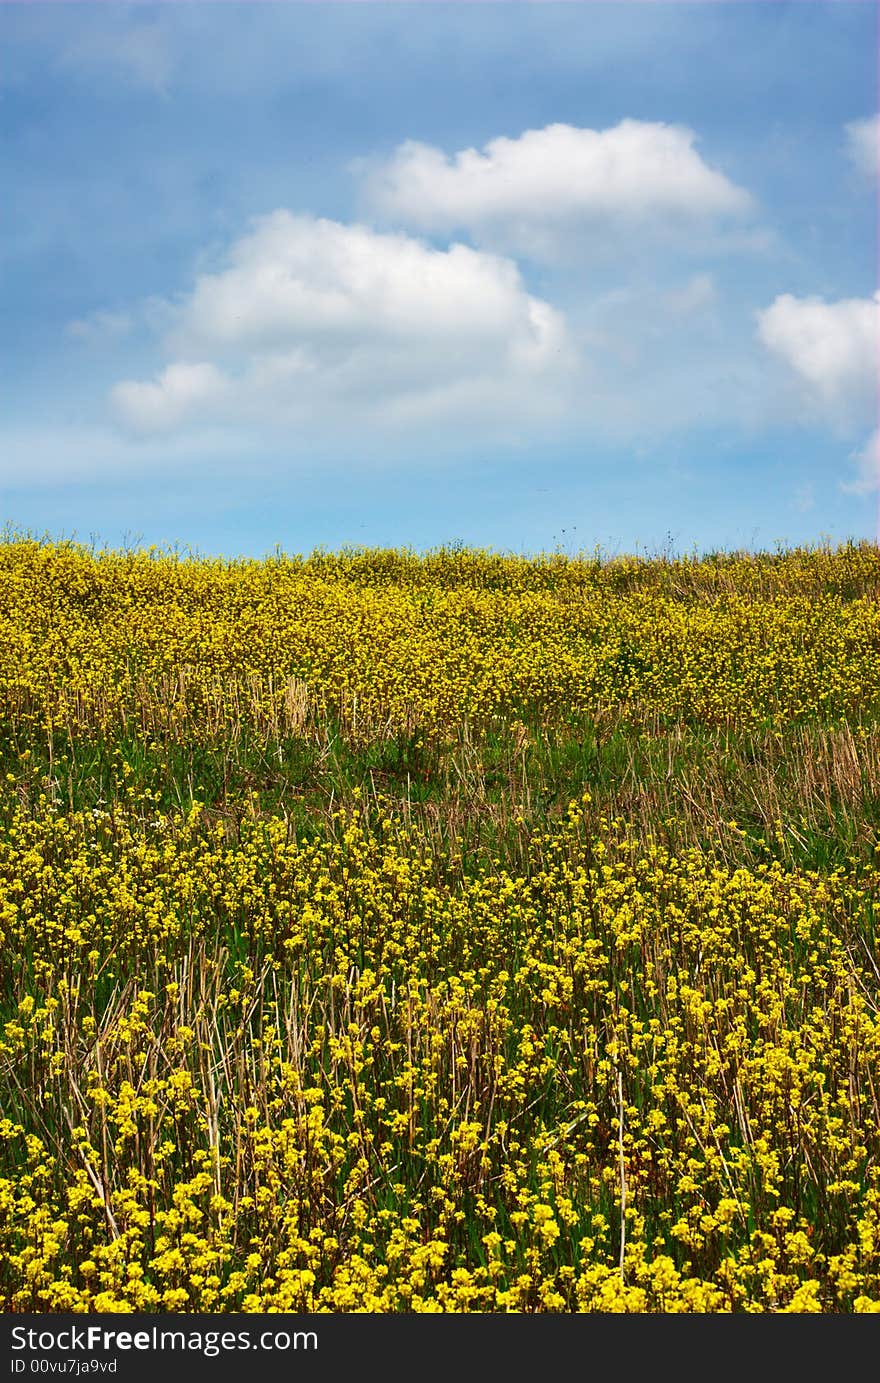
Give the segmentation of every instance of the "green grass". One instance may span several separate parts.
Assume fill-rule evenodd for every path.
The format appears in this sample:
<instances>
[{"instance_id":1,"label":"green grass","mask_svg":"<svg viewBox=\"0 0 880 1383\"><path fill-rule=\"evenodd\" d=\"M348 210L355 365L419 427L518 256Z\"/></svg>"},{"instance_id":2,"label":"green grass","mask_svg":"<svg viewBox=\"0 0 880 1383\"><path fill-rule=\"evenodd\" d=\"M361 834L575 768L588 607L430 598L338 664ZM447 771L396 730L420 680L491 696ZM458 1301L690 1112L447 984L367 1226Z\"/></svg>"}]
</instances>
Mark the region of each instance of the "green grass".
<instances>
[{"instance_id":1,"label":"green grass","mask_svg":"<svg viewBox=\"0 0 880 1383\"><path fill-rule=\"evenodd\" d=\"M780 730L724 730L683 722L644 730L620 720L603 723L584 718L546 724L500 719L479 733L465 722L453 739L416 732L353 745L331 721L301 737L261 740L245 727L235 740L168 739L145 742L132 734L48 741L31 734L27 747L8 734L0 740L0 767L7 799L16 797L36 812L42 796L73 811L127 805L141 811L185 812L195 799L234 833L245 815L286 814L300 836L331 831L334 810L359 804L368 816L394 813L428 828L443 849L453 849L463 863L497 857L511 865L521 858L528 837L560 815L570 801L589 790L595 815L629 820L639 835L656 837L675 848L698 844L730 863L750 864L773 856L790 865L825 871L872 859L880 844L880 727L796 725Z\"/></svg>"}]
</instances>

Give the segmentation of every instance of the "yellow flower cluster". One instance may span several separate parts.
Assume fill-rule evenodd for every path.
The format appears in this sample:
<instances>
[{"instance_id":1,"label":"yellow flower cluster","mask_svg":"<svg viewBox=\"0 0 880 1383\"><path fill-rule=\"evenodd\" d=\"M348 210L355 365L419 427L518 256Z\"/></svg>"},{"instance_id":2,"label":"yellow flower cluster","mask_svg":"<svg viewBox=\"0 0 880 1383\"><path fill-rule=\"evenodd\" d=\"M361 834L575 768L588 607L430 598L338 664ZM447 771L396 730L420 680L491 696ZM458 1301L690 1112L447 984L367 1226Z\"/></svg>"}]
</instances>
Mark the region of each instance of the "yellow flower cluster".
<instances>
[{"instance_id":1,"label":"yellow flower cluster","mask_svg":"<svg viewBox=\"0 0 880 1383\"><path fill-rule=\"evenodd\" d=\"M361 742L398 730L446 731L464 719L482 723L500 712L531 717L621 711L635 719L691 717L708 724L758 725L821 715L827 721L872 715L880 704L880 554L870 543L828 551L661 562L548 557L536 561L481 552L442 552L423 558L404 552L362 551L254 561L186 560L168 552L94 553L80 547L21 539L0 544L0 707L7 724L73 733L122 726L139 734L223 738L249 727L261 734L297 733L311 719L330 716Z\"/></svg>"},{"instance_id":2,"label":"yellow flower cluster","mask_svg":"<svg viewBox=\"0 0 880 1383\"><path fill-rule=\"evenodd\" d=\"M0 1029L0 1079L7 1095L0 1127L0 1304L9 1311L880 1311L880 1017L875 923L880 871L818 873L767 865L724 869L696 848L675 854L574 802L559 823L533 834L519 872L497 861L461 874L413 824L338 810L325 833L299 840L284 816L245 820L233 836L195 807L186 814L60 811L44 800L36 814L6 801L0 843L0 919L5 1021Z\"/></svg>"}]
</instances>

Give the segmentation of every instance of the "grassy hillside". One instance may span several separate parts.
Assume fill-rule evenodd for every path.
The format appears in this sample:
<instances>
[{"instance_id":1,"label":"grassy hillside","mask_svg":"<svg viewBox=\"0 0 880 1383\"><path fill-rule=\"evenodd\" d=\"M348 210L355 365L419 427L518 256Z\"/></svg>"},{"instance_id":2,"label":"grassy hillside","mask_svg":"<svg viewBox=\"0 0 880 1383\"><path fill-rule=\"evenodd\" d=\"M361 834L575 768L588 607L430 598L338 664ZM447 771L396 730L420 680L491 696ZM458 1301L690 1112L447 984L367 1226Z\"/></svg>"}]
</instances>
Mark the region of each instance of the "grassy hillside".
<instances>
[{"instance_id":1,"label":"grassy hillside","mask_svg":"<svg viewBox=\"0 0 880 1383\"><path fill-rule=\"evenodd\" d=\"M859 1311L880 1309L880 555L875 545L690 559L517 558L476 551L356 551L239 563L11 539L0 546L0 1070L9 1097L0 1120L0 1300L10 1310Z\"/></svg>"}]
</instances>

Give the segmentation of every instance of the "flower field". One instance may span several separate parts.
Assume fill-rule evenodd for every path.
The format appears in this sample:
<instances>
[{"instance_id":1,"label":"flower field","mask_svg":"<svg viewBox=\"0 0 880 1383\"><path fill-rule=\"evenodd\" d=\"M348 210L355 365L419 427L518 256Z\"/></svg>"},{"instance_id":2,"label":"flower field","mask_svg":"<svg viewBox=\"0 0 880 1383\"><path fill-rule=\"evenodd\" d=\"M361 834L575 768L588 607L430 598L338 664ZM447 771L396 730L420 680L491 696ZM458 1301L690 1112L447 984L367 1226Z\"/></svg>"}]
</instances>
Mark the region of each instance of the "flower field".
<instances>
[{"instance_id":1,"label":"flower field","mask_svg":"<svg viewBox=\"0 0 880 1383\"><path fill-rule=\"evenodd\" d=\"M880 552L874 544L688 559L517 558L476 551L352 551L227 562L163 551L102 552L8 535L0 549L0 1303L6 1311L880 1312Z\"/></svg>"}]
</instances>

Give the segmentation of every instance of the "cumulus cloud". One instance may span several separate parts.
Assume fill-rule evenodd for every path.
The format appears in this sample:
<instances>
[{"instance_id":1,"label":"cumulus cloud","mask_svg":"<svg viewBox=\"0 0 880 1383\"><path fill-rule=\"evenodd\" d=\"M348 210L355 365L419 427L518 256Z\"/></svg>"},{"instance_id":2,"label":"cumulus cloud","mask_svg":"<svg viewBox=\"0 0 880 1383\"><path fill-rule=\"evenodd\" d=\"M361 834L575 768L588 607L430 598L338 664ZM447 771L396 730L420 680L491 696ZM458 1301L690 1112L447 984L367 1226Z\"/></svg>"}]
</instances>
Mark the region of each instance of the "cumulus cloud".
<instances>
[{"instance_id":1,"label":"cumulus cloud","mask_svg":"<svg viewBox=\"0 0 880 1383\"><path fill-rule=\"evenodd\" d=\"M869 177L877 177L880 173L880 113L873 116L852 122L845 126L848 154L860 171Z\"/></svg>"},{"instance_id":2,"label":"cumulus cloud","mask_svg":"<svg viewBox=\"0 0 880 1383\"><path fill-rule=\"evenodd\" d=\"M853 405L872 397L877 385L878 355L878 314L880 308L879 292L869 299L846 299L830 302L815 296L799 298L789 294L778 296L770 307L757 313L759 340L787 363L817 394L820 401L828 405Z\"/></svg>"},{"instance_id":3,"label":"cumulus cloud","mask_svg":"<svg viewBox=\"0 0 880 1383\"><path fill-rule=\"evenodd\" d=\"M114 398L121 415L138 431L170 431L195 415L200 415L225 402L229 394L230 382L215 365L209 362L181 362L173 363L163 370L155 381L122 381L114 387Z\"/></svg>"},{"instance_id":4,"label":"cumulus cloud","mask_svg":"<svg viewBox=\"0 0 880 1383\"><path fill-rule=\"evenodd\" d=\"M422 231L444 233L467 230L479 239L499 239L535 254L552 249L556 233L571 233L581 227L642 224L646 219L680 221L736 215L751 209L750 195L706 163L694 147L696 134L685 126L627 119L604 131L558 124L527 131L517 138L495 137L480 151L470 147L451 156L434 146L407 140L383 164L361 165L368 204L387 218Z\"/></svg>"},{"instance_id":5,"label":"cumulus cloud","mask_svg":"<svg viewBox=\"0 0 880 1383\"><path fill-rule=\"evenodd\" d=\"M406 423L455 415L455 419L536 416L553 407L574 360L563 315L526 291L515 263L456 243L441 251L410 237L279 210L260 219L232 246L220 271L198 275L191 292L165 307L167 353L175 358L152 380L121 380L111 393L118 419L137 432L166 432L208 420L352 427L377 420Z\"/></svg>"}]
</instances>

